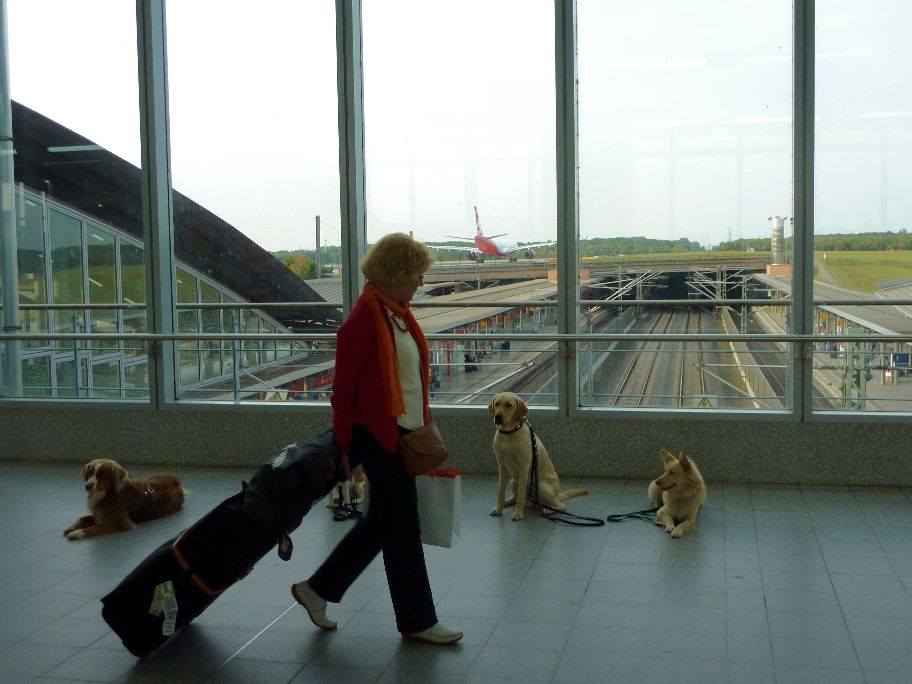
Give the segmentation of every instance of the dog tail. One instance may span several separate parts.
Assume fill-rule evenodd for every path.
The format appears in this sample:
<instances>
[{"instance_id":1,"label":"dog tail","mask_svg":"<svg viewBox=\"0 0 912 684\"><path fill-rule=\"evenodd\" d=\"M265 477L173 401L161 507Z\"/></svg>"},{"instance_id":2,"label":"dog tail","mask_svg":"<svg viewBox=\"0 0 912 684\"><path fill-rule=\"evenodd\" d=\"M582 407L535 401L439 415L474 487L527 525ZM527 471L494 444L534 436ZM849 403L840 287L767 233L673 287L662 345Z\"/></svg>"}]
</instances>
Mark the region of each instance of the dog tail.
<instances>
[{"instance_id":1,"label":"dog tail","mask_svg":"<svg viewBox=\"0 0 912 684\"><path fill-rule=\"evenodd\" d=\"M587 495L589 492L589 490L584 488L576 488L559 492L558 501L563 501L575 497Z\"/></svg>"}]
</instances>

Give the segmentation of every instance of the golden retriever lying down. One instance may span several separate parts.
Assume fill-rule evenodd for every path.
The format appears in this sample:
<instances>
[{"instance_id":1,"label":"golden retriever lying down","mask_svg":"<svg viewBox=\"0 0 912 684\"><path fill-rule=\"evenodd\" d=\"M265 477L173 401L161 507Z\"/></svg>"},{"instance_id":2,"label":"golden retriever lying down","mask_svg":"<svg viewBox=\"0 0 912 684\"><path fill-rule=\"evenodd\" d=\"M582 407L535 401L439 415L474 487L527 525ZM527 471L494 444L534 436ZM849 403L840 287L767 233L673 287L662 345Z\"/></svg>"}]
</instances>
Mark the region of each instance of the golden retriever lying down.
<instances>
[{"instance_id":1,"label":"golden retriever lying down","mask_svg":"<svg viewBox=\"0 0 912 684\"><path fill-rule=\"evenodd\" d=\"M501 392L494 397L488 407L497 427L492 448L497 459L499 479L496 505L490 511L490 516L500 516L504 507L515 504L516 508L511 517L514 521L523 519L532 462L532 439L526 418L528 410L524 402L512 392ZM563 511L567 508L561 502L570 498L589 494L587 489L572 489L561 492L558 477L544 445L536 433L538 473L538 503L558 511ZM508 500L504 497L508 478L511 485L512 495ZM542 515L551 513L542 508Z\"/></svg>"},{"instance_id":2,"label":"golden retriever lying down","mask_svg":"<svg viewBox=\"0 0 912 684\"><path fill-rule=\"evenodd\" d=\"M680 538L684 533L694 529L700 506L704 504L707 496L707 489L701 474L693 460L682 450L677 458L663 448L660 454L665 464L665 472L658 478L649 484L648 495L653 507L659 507L656 517L655 524L662 526L675 538Z\"/></svg>"},{"instance_id":3,"label":"golden retriever lying down","mask_svg":"<svg viewBox=\"0 0 912 684\"><path fill-rule=\"evenodd\" d=\"M84 465L82 470L90 515L81 516L64 530L66 538L73 540L133 529L137 523L162 517L177 512L184 502L186 492L177 476L165 474L154 475L144 480L133 479L121 465L110 459L95 459Z\"/></svg>"}]
</instances>

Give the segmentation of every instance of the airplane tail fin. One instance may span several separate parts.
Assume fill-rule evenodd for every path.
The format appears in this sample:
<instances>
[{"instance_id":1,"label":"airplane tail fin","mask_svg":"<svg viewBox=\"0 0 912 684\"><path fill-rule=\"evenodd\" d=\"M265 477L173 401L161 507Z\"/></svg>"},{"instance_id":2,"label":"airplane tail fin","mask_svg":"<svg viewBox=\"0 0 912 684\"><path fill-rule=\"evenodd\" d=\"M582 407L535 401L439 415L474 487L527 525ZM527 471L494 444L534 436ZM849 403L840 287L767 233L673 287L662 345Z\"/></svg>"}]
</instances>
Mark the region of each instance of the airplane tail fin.
<instances>
[{"instance_id":1,"label":"airplane tail fin","mask_svg":"<svg viewBox=\"0 0 912 684\"><path fill-rule=\"evenodd\" d=\"M474 206L475 217L476 223L476 236L483 237L483 233L480 225L480 221L477 206Z\"/></svg>"}]
</instances>

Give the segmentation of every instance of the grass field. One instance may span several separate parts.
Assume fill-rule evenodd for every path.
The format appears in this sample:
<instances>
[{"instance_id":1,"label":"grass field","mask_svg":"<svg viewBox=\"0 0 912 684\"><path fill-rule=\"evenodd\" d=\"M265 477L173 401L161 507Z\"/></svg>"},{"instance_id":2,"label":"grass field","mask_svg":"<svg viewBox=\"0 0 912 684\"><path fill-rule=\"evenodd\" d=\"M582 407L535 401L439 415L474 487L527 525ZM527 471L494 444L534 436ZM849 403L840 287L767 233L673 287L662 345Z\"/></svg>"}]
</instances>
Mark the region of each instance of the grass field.
<instances>
[{"instance_id":1,"label":"grass field","mask_svg":"<svg viewBox=\"0 0 912 684\"><path fill-rule=\"evenodd\" d=\"M837 286L865 293L874 293L878 283L912 279L912 251L874 252L848 251L828 251L824 260L824 252L815 252L815 261L824 265Z\"/></svg>"}]
</instances>

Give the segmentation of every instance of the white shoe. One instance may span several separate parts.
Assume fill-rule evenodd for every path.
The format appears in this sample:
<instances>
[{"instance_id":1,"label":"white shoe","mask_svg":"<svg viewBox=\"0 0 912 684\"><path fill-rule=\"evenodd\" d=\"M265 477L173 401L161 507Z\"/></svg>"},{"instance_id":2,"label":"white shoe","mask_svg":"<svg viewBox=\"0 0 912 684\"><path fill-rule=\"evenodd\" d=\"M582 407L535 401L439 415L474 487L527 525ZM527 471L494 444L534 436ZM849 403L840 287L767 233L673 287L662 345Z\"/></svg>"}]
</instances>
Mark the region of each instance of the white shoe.
<instances>
[{"instance_id":1,"label":"white shoe","mask_svg":"<svg viewBox=\"0 0 912 684\"><path fill-rule=\"evenodd\" d=\"M326 614L326 608L327 602L317 594L316 594L305 580L291 586L291 592L295 600L305 608L313 624L324 630L331 630L336 629L337 625L336 621L329 618Z\"/></svg>"},{"instance_id":2,"label":"white shoe","mask_svg":"<svg viewBox=\"0 0 912 684\"><path fill-rule=\"evenodd\" d=\"M454 643L460 640L463 636L462 632L449 629L438 622L431 627L423 631L404 635L405 639L418 640L441 645Z\"/></svg>"}]
</instances>

